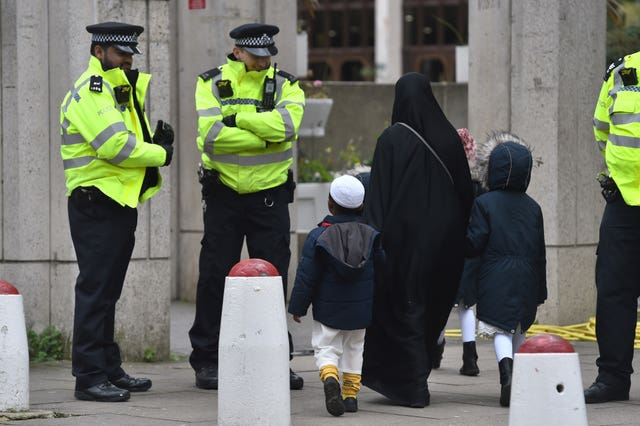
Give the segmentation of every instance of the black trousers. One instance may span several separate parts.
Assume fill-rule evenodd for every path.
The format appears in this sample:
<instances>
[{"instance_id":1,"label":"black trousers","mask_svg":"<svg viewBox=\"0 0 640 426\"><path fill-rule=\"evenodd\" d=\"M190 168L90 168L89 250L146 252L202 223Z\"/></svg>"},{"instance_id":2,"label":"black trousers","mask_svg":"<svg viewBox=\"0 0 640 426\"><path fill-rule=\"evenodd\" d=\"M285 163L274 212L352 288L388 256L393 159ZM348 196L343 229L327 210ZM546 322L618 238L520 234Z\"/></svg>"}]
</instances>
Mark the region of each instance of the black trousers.
<instances>
[{"instance_id":1,"label":"black trousers","mask_svg":"<svg viewBox=\"0 0 640 426\"><path fill-rule=\"evenodd\" d=\"M251 194L240 195L228 188L219 185L212 191L204 191L203 200L204 231L199 261L199 278L197 286L195 319L189 334L193 350L190 356L190 362L195 371L204 366L218 365L218 347L225 279L231 268L240 261L242 247L245 237L250 258L260 258L273 264L282 276L283 286L283 297L286 297L287 285L287 274L291 255L290 248L290 220L288 206L288 191L283 187ZM289 346L292 353L292 341L289 333Z\"/></svg>"},{"instance_id":2,"label":"black trousers","mask_svg":"<svg viewBox=\"0 0 640 426\"><path fill-rule=\"evenodd\" d=\"M76 389L83 389L108 380L115 380L126 374L121 367L120 349L114 338L115 313L116 303L120 297L128 265L133 251L137 221L137 210L133 208L123 207L107 197L95 188L85 189L77 188L70 196L68 202L68 212L71 234L78 262L79 272L75 287L74 327L72 345L72 372L76 379Z\"/></svg>"},{"instance_id":3,"label":"black trousers","mask_svg":"<svg viewBox=\"0 0 640 426\"><path fill-rule=\"evenodd\" d=\"M619 196L617 201L607 203L601 223L596 266L597 305L596 316L596 333L600 355L596 362L599 368L598 381L628 390L630 386L630 376L633 372L632 364L638 304L637 300L640 295L640 282L636 268L636 263L640 257L640 207L627 205Z\"/></svg>"}]
</instances>

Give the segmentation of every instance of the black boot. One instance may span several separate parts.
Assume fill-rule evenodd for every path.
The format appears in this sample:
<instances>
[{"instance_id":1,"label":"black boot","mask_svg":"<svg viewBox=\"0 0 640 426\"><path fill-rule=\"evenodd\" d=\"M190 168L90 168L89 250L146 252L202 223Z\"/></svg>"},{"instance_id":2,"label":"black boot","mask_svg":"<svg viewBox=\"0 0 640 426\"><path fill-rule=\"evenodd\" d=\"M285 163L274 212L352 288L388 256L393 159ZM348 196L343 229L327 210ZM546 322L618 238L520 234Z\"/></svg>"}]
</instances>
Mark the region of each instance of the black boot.
<instances>
[{"instance_id":1,"label":"black boot","mask_svg":"<svg viewBox=\"0 0 640 426\"><path fill-rule=\"evenodd\" d=\"M463 366L459 369L460 374L470 376L477 376L479 373L479 369L477 363L478 356L477 354L475 341L471 341L469 342L463 342L463 356L462 354Z\"/></svg>"},{"instance_id":2,"label":"black boot","mask_svg":"<svg viewBox=\"0 0 640 426\"><path fill-rule=\"evenodd\" d=\"M444 349L446 342L447 341L443 339L442 343L435 346L432 356L432 369L439 369L441 365L441 363L443 356Z\"/></svg>"},{"instance_id":3,"label":"black boot","mask_svg":"<svg viewBox=\"0 0 640 426\"><path fill-rule=\"evenodd\" d=\"M510 404L510 398L512 377L513 365L513 359L506 357L499 361L499 368L501 389L500 400L500 405L507 408Z\"/></svg>"}]
</instances>

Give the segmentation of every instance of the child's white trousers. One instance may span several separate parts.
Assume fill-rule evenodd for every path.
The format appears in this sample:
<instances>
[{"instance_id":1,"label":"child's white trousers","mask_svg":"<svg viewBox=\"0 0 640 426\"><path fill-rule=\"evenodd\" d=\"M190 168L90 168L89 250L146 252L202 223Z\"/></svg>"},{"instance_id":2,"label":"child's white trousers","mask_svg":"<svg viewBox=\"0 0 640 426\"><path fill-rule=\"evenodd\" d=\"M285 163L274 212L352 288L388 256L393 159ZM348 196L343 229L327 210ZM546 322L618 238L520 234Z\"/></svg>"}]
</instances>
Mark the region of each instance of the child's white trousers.
<instances>
[{"instance_id":1,"label":"child's white trousers","mask_svg":"<svg viewBox=\"0 0 640 426\"><path fill-rule=\"evenodd\" d=\"M365 329L349 330L342 330L336 329L326 326L319 322L314 320L312 332L312 345L314 349L314 356L319 370L326 365L335 365L343 373L361 374L363 360L363 356Z\"/></svg>"}]
</instances>

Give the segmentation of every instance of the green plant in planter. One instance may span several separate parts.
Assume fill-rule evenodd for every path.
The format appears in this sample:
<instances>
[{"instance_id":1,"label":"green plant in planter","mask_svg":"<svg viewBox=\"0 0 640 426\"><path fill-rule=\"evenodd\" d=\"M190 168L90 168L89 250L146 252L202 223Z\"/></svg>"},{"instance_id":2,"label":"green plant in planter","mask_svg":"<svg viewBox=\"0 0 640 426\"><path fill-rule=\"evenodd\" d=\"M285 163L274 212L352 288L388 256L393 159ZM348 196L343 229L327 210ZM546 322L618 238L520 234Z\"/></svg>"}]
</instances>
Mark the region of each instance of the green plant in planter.
<instances>
[{"instance_id":1,"label":"green plant in planter","mask_svg":"<svg viewBox=\"0 0 640 426\"><path fill-rule=\"evenodd\" d=\"M305 94L305 98L310 99L325 99L329 97L325 89L321 80L316 80L312 81L301 81L300 86L303 90Z\"/></svg>"},{"instance_id":2,"label":"green plant in planter","mask_svg":"<svg viewBox=\"0 0 640 426\"><path fill-rule=\"evenodd\" d=\"M298 166L298 182L302 183L315 182L331 182L336 176L344 174L355 174L369 170L370 160L363 161L362 156L353 143L349 141L344 149L337 154L339 155L334 155L331 147L327 147L319 158L312 159L307 157L300 151L297 164Z\"/></svg>"}]
</instances>

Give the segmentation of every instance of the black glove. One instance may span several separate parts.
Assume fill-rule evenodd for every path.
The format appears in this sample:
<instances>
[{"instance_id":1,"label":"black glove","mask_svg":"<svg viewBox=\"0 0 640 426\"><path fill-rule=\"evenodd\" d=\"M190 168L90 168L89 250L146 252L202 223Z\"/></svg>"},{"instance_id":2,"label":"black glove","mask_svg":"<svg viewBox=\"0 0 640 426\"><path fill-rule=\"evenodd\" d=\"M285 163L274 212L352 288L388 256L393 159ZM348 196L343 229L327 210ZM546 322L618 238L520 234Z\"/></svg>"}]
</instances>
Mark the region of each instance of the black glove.
<instances>
[{"instance_id":1,"label":"black glove","mask_svg":"<svg viewBox=\"0 0 640 426\"><path fill-rule=\"evenodd\" d=\"M227 126L232 127L237 127L236 124L236 114L232 114L223 118L222 122Z\"/></svg>"},{"instance_id":2,"label":"black glove","mask_svg":"<svg viewBox=\"0 0 640 426\"><path fill-rule=\"evenodd\" d=\"M163 165L163 166L167 166L171 163L173 152L173 145L169 144L165 144L167 145L160 145L166 152L166 159L164 164Z\"/></svg>"},{"instance_id":3,"label":"black glove","mask_svg":"<svg viewBox=\"0 0 640 426\"><path fill-rule=\"evenodd\" d=\"M153 138L153 143L161 145L172 145L174 141L174 132L172 126L162 120L159 120L156 127Z\"/></svg>"}]
</instances>

